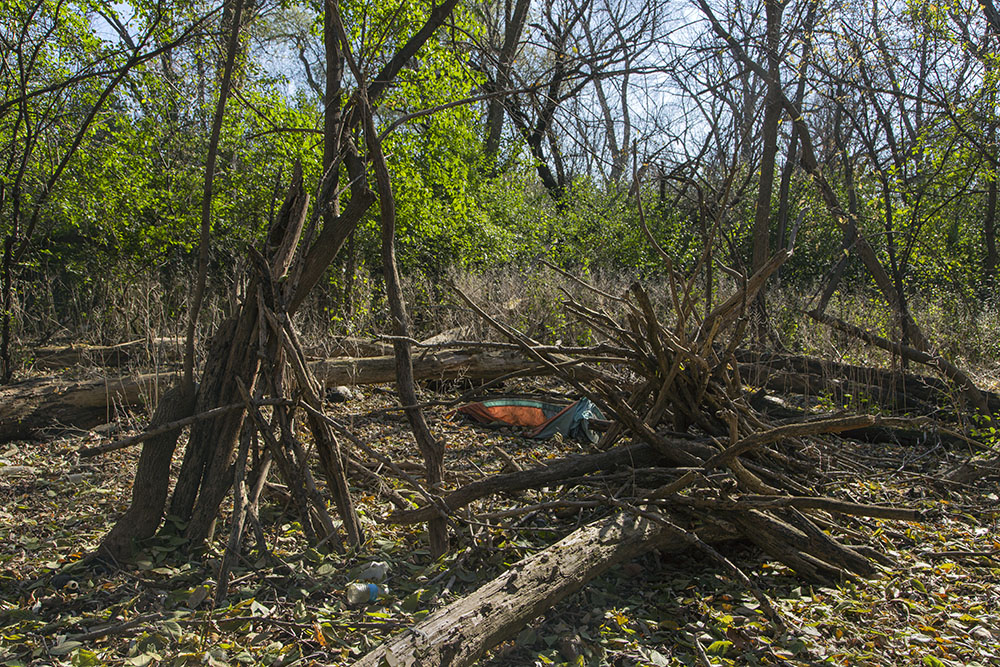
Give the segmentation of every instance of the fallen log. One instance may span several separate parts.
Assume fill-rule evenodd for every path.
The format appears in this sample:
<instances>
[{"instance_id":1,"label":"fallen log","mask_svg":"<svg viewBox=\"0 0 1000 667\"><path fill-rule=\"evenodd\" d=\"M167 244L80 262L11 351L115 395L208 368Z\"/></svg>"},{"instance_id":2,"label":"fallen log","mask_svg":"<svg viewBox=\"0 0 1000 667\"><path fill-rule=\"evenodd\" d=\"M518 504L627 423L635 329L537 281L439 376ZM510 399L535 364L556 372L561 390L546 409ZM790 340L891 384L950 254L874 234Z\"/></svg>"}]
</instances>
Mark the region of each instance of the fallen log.
<instances>
[{"instance_id":1,"label":"fallen log","mask_svg":"<svg viewBox=\"0 0 1000 667\"><path fill-rule=\"evenodd\" d=\"M456 667L472 664L492 647L513 636L529 621L578 590L614 565L631 559L655 548L666 551L680 551L689 547L689 542L677 538L680 531L646 519L626 514L617 514L609 518L582 527L550 547L519 562L502 574L473 593L431 614L420 624L393 637L354 663L358 667L373 667L384 664L407 666L436 665ZM699 531L701 540L713 542L735 537L716 528Z\"/></svg>"},{"instance_id":2,"label":"fallen log","mask_svg":"<svg viewBox=\"0 0 1000 667\"><path fill-rule=\"evenodd\" d=\"M176 381L177 376L171 373L154 373L105 379L74 381L54 377L36 378L0 388L0 441L34 437L44 429L64 427L91 428L115 419L117 407L134 407L152 403ZM438 350L416 355L413 361L415 380L493 379L514 372L546 374L548 370L516 353L488 353L478 350ZM395 358L391 356L325 359L309 363L312 372L319 381L328 385L381 384L395 382Z\"/></svg>"},{"instance_id":3,"label":"fallen log","mask_svg":"<svg viewBox=\"0 0 1000 667\"><path fill-rule=\"evenodd\" d=\"M866 330L818 311L814 310L807 313L810 317L835 329L909 360L929 366L951 381L952 385L964 394L972 406L976 408L982 416L993 423L994 417L987 399L966 372L944 357L878 336Z\"/></svg>"},{"instance_id":4,"label":"fallen log","mask_svg":"<svg viewBox=\"0 0 1000 667\"><path fill-rule=\"evenodd\" d=\"M174 374L150 374L106 379L74 381L50 377L27 380L0 388L0 441L37 437L40 431L70 427L90 428L116 419L118 407L131 407L155 402L175 381Z\"/></svg>"},{"instance_id":5,"label":"fallen log","mask_svg":"<svg viewBox=\"0 0 1000 667\"><path fill-rule=\"evenodd\" d=\"M610 470L627 465L639 469L656 461L661 454L655 447L645 442L625 447L618 447L596 454L571 456L532 469L487 477L461 487L441 497L439 506L427 506L395 512L387 518L387 522L403 524L423 522L436 515L439 509L452 512L488 495L504 492L510 492L559 484L578 477L602 470ZM838 432L874 424L877 419L868 415L814 420L780 426L769 431L756 434L735 444L727 450L717 453L702 464L704 471L708 472L734 458L766 444L787 438ZM674 439L670 443L683 451L698 445L697 441ZM678 477L684 471L678 469Z\"/></svg>"},{"instance_id":6,"label":"fallen log","mask_svg":"<svg viewBox=\"0 0 1000 667\"><path fill-rule=\"evenodd\" d=\"M148 340L144 339L110 345L93 345L85 343L43 346L27 350L28 356L24 365L37 370L55 370L77 366L90 367L119 367L130 365L146 368L159 364L172 364L180 362L183 354L183 339L172 337L159 337ZM306 350L308 357L316 359L351 357L356 358L392 355L392 344L381 341L358 337L348 336L321 347Z\"/></svg>"},{"instance_id":7,"label":"fallen log","mask_svg":"<svg viewBox=\"0 0 1000 667\"><path fill-rule=\"evenodd\" d=\"M177 338L160 337L149 340L144 339L109 345L72 344L67 346L44 346L29 350L31 357L26 364L33 368L49 370L77 366L93 366L118 367L133 364L148 366L154 363L173 363L181 360L183 339Z\"/></svg>"},{"instance_id":8,"label":"fallen log","mask_svg":"<svg viewBox=\"0 0 1000 667\"><path fill-rule=\"evenodd\" d=\"M349 336L337 340L328 350L310 349L305 350L306 354L311 358L349 357L353 358L392 355L392 345L383 341L373 340L365 338Z\"/></svg>"},{"instance_id":9,"label":"fallen log","mask_svg":"<svg viewBox=\"0 0 1000 667\"><path fill-rule=\"evenodd\" d=\"M847 401L868 398L885 410L923 414L951 414L955 408L953 385L941 378L897 370L855 365L814 357L774 353L761 353L739 349L735 354L741 378L748 385L766 388L778 394L798 394L810 396L829 394L835 401ZM1000 393L979 389L992 413L1000 412Z\"/></svg>"},{"instance_id":10,"label":"fallen log","mask_svg":"<svg viewBox=\"0 0 1000 667\"><path fill-rule=\"evenodd\" d=\"M978 461L970 459L957 468L949 472L944 478L948 481L961 484L969 484L986 477L995 477L1000 475L1000 455L989 459Z\"/></svg>"},{"instance_id":11,"label":"fallen log","mask_svg":"<svg viewBox=\"0 0 1000 667\"><path fill-rule=\"evenodd\" d=\"M415 380L448 380L461 379L488 380L516 371L526 371L537 369L538 374L548 373L542 367L518 354L491 354L476 350L465 350L449 349L415 354L413 360ZM396 382L395 356L371 357L316 360L310 364L313 372L319 380L329 385L382 384Z\"/></svg>"},{"instance_id":12,"label":"fallen log","mask_svg":"<svg viewBox=\"0 0 1000 667\"><path fill-rule=\"evenodd\" d=\"M739 368L744 381L751 386L763 387L777 394L794 394L813 397L828 397L838 404L855 404L859 401L868 400L882 409L894 412L927 414L933 412L944 399L938 397L929 402L904 389L898 390L896 386L875 381L870 383L855 381L847 377L828 374L817 374L762 367L749 364L740 364Z\"/></svg>"},{"instance_id":13,"label":"fallen log","mask_svg":"<svg viewBox=\"0 0 1000 667\"><path fill-rule=\"evenodd\" d=\"M571 456L552 463L527 470L491 476L468 484L440 498L442 508L448 511L455 511L478 499L501 492L512 492L562 483L566 480L602 470L609 470L624 465L637 466L652 465L658 455L650 445L641 443L631 446L614 448L605 452L589 455ZM388 517L387 522L403 524L423 522L437 515L438 508L433 505L397 512Z\"/></svg>"}]
</instances>

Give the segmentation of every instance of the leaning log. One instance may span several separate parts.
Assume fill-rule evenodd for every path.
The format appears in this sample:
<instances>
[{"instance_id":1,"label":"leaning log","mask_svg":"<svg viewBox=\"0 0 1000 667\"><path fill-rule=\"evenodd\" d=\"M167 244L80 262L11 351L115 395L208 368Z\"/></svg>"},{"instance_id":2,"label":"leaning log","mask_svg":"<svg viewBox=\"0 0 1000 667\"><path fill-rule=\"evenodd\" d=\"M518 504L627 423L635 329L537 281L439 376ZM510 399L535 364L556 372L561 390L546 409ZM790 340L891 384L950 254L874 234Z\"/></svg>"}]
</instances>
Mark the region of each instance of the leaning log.
<instances>
[{"instance_id":1,"label":"leaning log","mask_svg":"<svg viewBox=\"0 0 1000 667\"><path fill-rule=\"evenodd\" d=\"M582 587L614 565L654 549L677 551L687 548L688 544L677 537L676 531L646 519L638 519L628 514L619 514L580 528L547 549L524 559L473 593L431 614L420 624L393 637L355 663L356 667L373 667L384 664L413 666L418 665L462 666L472 664L491 648L516 634L527 623ZM720 533L700 536L707 541L718 541L731 536Z\"/></svg>"},{"instance_id":2,"label":"leaning log","mask_svg":"<svg viewBox=\"0 0 1000 667\"><path fill-rule=\"evenodd\" d=\"M159 396L176 382L177 376L169 374L147 374L106 379L74 381L54 377L36 378L0 388L0 441L35 437L45 429L65 427L90 428L114 420L118 407L132 407L156 403ZM514 372L545 374L547 370L517 354L488 353L477 350L442 350L415 355L413 362L415 380L493 379ZM329 385L380 384L395 382L395 358L391 356L324 359L310 363L313 373L319 381Z\"/></svg>"}]
</instances>

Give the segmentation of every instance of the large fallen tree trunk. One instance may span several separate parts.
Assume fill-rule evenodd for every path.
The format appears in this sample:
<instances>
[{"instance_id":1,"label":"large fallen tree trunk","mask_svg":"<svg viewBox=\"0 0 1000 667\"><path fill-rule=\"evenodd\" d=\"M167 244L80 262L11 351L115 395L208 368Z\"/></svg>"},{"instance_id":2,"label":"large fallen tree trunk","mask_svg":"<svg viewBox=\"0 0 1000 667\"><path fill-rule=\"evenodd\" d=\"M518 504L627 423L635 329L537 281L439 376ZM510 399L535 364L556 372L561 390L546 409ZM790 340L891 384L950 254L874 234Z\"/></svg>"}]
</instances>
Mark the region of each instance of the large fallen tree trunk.
<instances>
[{"instance_id":1,"label":"large fallen tree trunk","mask_svg":"<svg viewBox=\"0 0 1000 667\"><path fill-rule=\"evenodd\" d=\"M129 365L147 369L159 364L167 365L180 363L182 357L184 340L180 338L161 337L126 342L112 345L73 344L44 346L31 349L25 365L35 369L56 370L75 366L92 367L117 367ZM314 349L307 349L306 354L313 358L368 357L392 355L392 344L366 338L348 336Z\"/></svg>"},{"instance_id":2,"label":"large fallen tree trunk","mask_svg":"<svg viewBox=\"0 0 1000 667\"><path fill-rule=\"evenodd\" d=\"M155 373L106 379L74 381L51 377L33 379L0 388L0 441L32 437L44 429L55 427L90 428L114 419L116 408L156 403L159 396L176 381L176 375ZM486 353L480 350L440 350L417 355L413 359L414 376L416 380L494 379L515 372L546 374L546 369L518 354ZM395 382L395 358L391 356L326 359L310 363L311 371L319 381L329 385L380 384Z\"/></svg>"},{"instance_id":3,"label":"large fallen tree trunk","mask_svg":"<svg viewBox=\"0 0 1000 667\"><path fill-rule=\"evenodd\" d=\"M456 349L414 354L413 360L414 380L454 380L458 379L489 380L511 373L527 372L537 368L538 374L546 374L546 369L518 354L492 354L477 350L463 350ZM379 384L396 382L395 356L358 358L330 359L313 362L310 367L317 378L329 385L346 384Z\"/></svg>"},{"instance_id":4,"label":"large fallen tree trunk","mask_svg":"<svg viewBox=\"0 0 1000 667\"><path fill-rule=\"evenodd\" d=\"M74 381L50 377L30 379L0 388L0 441L35 437L44 429L67 427L89 428L114 420L118 407L130 407L148 403L155 404L177 378L172 374L148 374L107 379Z\"/></svg>"},{"instance_id":5,"label":"large fallen tree trunk","mask_svg":"<svg viewBox=\"0 0 1000 667\"><path fill-rule=\"evenodd\" d=\"M625 514L618 515L582 527L550 547L521 561L475 592L433 613L418 625L390 639L355 663L359 667L383 665L435 665L455 667L472 664L491 648L514 635L529 621L582 587L614 565L656 548L677 552L688 547L690 542L678 539L678 531L658 523ZM717 541L731 537L717 528L710 534L699 535L704 541Z\"/></svg>"},{"instance_id":6,"label":"large fallen tree trunk","mask_svg":"<svg viewBox=\"0 0 1000 667\"><path fill-rule=\"evenodd\" d=\"M90 428L114 420L117 409L152 404L176 381L173 373L150 373L141 375L92 380L68 380L56 377L35 378L0 388L0 441L33 437L45 429L63 427ZM764 386L774 391L818 395L829 391L839 401L848 394L869 396L884 408L917 409L946 402L948 384L937 378L845 364L809 357L738 352L739 368L743 381L752 386ZM481 349L456 349L428 350L413 357L414 377L418 380L490 380L514 373L544 375L552 369L515 352L486 352ZM328 358L310 362L310 368L318 380L328 385L363 385L395 382L395 357L390 355L369 357ZM1000 412L1000 394L983 392L992 410ZM575 372L586 378L587 368L577 366Z\"/></svg>"},{"instance_id":7,"label":"large fallen tree trunk","mask_svg":"<svg viewBox=\"0 0 1000 667\"><path fill-rule=\"evenodd\" d=\"M924 364L936 370L951 382L953 386L959 389L973 407L991 424L994 420L994 415L986 398L966 372L944 357L928 350L928 345L921 335L914 336L917 348L892 341L832 316L814 310L807 313L810 317L831 327L908 360ZM913 329L911 335L920 333L915 324L910 322ZM904 327L908 321L904 319Z\"/></svg>"},{"instance_id":8,"label":"large fallen tree trunk","mask_svg":"<svg viewBox=\"0 0 1000 667\"><path fill-rule=\"evenodd\" d=\"M181 360L183 340L179 338L162 338L144 339L109 345L74 344L66 346L44 346L30 350L32 357L27 364L36 369L56 369L77 366L103 366L114 367L132 364L147 366L157 363L175 363Z\"/></svg>"},{"instance_id":9,"label":"large fallen tree trunk","mask_svg":"<svg viewBox=\"0 0 1000 667\"><path fill-rule=\"evenodd\" d=\"M937 377L873 367L855 365L814 357L773 353L760 353L739 349L735 354L742 380L750 386L762 386L778 393L791 393L816 396L828 394L838 401L862 398L869 399L887 410L928 414L938 408L954 406L953 385ZM1000 412L1000 394L980 390L992 412Z\"/></svg>"}]
</instances>

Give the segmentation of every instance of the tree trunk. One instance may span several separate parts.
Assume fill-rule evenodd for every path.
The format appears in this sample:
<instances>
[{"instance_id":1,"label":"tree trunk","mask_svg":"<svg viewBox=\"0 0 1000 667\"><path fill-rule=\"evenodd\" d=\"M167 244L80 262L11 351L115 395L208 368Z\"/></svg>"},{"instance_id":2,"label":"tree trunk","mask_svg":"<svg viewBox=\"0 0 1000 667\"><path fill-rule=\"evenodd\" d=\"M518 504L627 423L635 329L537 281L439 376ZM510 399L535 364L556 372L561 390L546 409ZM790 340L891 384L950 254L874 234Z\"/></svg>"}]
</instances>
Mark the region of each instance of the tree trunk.
<instances>
[{"instance_id":1,"label":"tree trunk","mask_svg":"<svg viewBox=\"0 0 1000 667\"><path fill-rule=\"evenodd\" d=\"M763 150L760 166L760 175L753 230L753 245L752 272L756 273L770 258L770 232L771 206L777 150L778 128L782 112L780 82L780 35L782 4L777 0L766 0L766 46L769 80L768 82L762 131ZM762 288L752 303L751 309L756 321L757 341L763 342L766 329L766 288Z\"/></svg>"},{"instance_id":2,"label":"tree trunk","mask_svg":"<svg viewBox=\"0 0 1000 667\"><path fill-rule=\"evenodd\" d=\"M369 114L366 119L365 131L370 154L373 160L379 198L382 239L382 255L387 299L389 304L394 335L398 338L394 342L398 394L418 446L425 460L427 486L434 492L439 488L444 476L444 442L433 436L421 410L415 388L412 358L410 347L410 329L395 259L395 206L390 179L380 142L375 132L373 120ZM428 523L431 556L437 558L448 552L447 524L442 517L434 517Z\"/></svg>"},{"instance_id":3,"label":"tree trunk","mask_svg":"<svg viewBox=\"0 0 1000 667\"><path fill-rule=\"evenodd\" d=\"M786 160L781 173L779 189L778 230L777 244L779 248L786 247L786 236L787 232L790 206L789 200L791 185L791 180L796 164L798 149L798 127L793 125L789 141ZM798 74L799 79L797 84L794 103L800 109L804 100L807 80L807 73L812 53L813 28L819 4L818 0L812 0L809 5L808 13L802 28L802 54L799 61Z\"/></svg>"},{"instance_id":4,"label":"tree trunk","mask_svg":"<svg viewBox=\"0 0 1000 667\"><path fill-rule=\"evenodd\" d=\"M990 281L995 281L997 276L998 256L996 238L996 219L998 186L996 176L989 182L989 186L984 221L984 236L986 251L984 271L986 278Z\"/></svg>"},{"instance_id":5,"label":"tree trunk","mask_svg":"<svg viewBox=\"0 0 1000 667\"><path fill-rule=\"evenodd\" d=\"M499 52L496 73L494 77L494 92L498 93L511 87L510 73L516 51L526 20L531 0L517 0L512 11L508 0L506 10L503 43ZM489 101L486 124L487 133L484 148L484 152L488 160L496 160L499 151L505 110L503 97L495 96Z\"/></svg>"},{"instance_id":6,"label":"tree trunk","mask_svg":"<svg viewBox=\"0 0 1000 667\"><path fill-rule=\"evenodd\" d=\"M798 393L817 396L829 392L837 400L845 400L848 393L853 396L868 395L884 409L924 414L941 411L953 406L952 384L933 376L925 376L878 368L852 365L811 357L776 354L762 355L738 350L735 355L739 365L740 375L748 385L766 387L777 393ZM991 412L1000 411L1000 395L993 392L982 392Z\"/></svg>"},{"instance_id":7,"label":"tree trunk","mask_svg":"<svg viewBox=\"0 0 1000 667\"><path fill-rule=\"evenodd\" d=\"M183 382L192 387L194 383L193 371L195 352L195 338L198 321L206 287L211 240L211 221L214 175L226 105L230 93L242 19L243 0L233 0L230 30L220 89L212 126L206 163L203 189L198 263L195 287L189 310L185 346ZM223 21L225 27L226 15L230 8L230 2L225 2Z\"/></svg>"},{"instance_id":8,"label":"tree trunk","mask_svg":"<svg viewBox=\"0 0 1000 667\"><path fill-rule=\"evenodd\" d=\"M334 21L333 11L327 6L324 11L324 40L326 67L326 77L324 97L324 139L323 166L324 174L330 170L335 169L340 157L342 121L342 81L344 65ZM333 197L325 214L324 225L328 224L340 214L340 203L338 197Z\"/></svg>"},{"instance_id":9,"label":"tree trunk","mask_svg":"<svg viewBox=\"0 0 1000 667\"><path fill-rule=\"evenodd\" d=\"M138 464L133 484L131 504L126 512L102 541L97 551L98 556L109 558L114 562L128 561L132 556L135 542L153 536L160 525L167 496L169 477L164 471L169 470L170 464L181 429L177 429L154 437L145 442ZM151 429L172 422L190 415L194 408L194 393L188 385L181 383L165 394L158 403L149 425Z\"/></svg>"},{"instance_id":10,"label":"tree trunk","mask_svg":"<svg viewBox=\"0 0 1000 667\"><path fill-rule=\"evenodd\" d=\"M816 320L885 350L901 358L928 365L953 382L955 387L962 391L971 404L986 418L993 422L994 415L984 394L975 384L967 373L948 360L941 356L927 351L926 341L922 348L916 348L880 337L849 323L811 310L808 315Z\"/></svg>"},{"instance_id":11,"label":"tree trunk","mask_svg":"<svg viewBox=\"0 0 1000 667\"><path fill-rule=\"evenodd\" d=\"M13 374L13 356L11 350L12 328L14 301L14 265L13 256L14 244L18 234L19 224L16 212L10 232L4 240L3 257L0 266L0 384L6 384L11 381ZM5 188L0 183L0 208L4 203L4 196Z\"/></svg>"},{"instance_id":12,"label":"tree trunk","mask_svg":"<svg viewBox=\"0 0 1000 667\"><path fill-rule=\"evenodd\" d=\"M843 226L842 252L828 278L816 308L818 312L823 313L836 290L846 270L850 256L850 252L857 238L857 228L856 221L859 213L853 161L848 151L848 138L844 137L842 128L844 106L838 103L834 111L834 125L833 132L835 145L840 157L845 186L848 194L848 209L849 215ZM834 94L836 99L840 100L845 92L839 83ZM887 215L892 215L888 208ZM883 188L887 187L883 180Z\"/></svg>"},{"instance_id":13,"label":"tree trunk","mask_svg":"<svg viewBox=\"0 0 1000 667\"><path fill-rule=\"evenodd\" d=\"M214 528L215 514L230 484L229 469L232 452L227 450L223 457L215 454L216 447L231 450L243 421L243 412L231 412L212 420L193 424L181 469L171 502L171 512L183 521L189 520L186 533L194 546L200 546ZM207 157L202 202L198 270L187 328L182 384L187 392L194 393L195 334L206 287L211 238L211 221L214 174L226 105L231 88L243 18L243 0L233 0L229 15L230 3L225 3L222 26L229 28L227 48ZM224 375L213 365L211 356L197 393L194 406L199 412L234 402L238 394L233 378L240 378L248 385L252 384L258 363L255 356L250 358L250 378L244 373L234 372ZM249 322L243 316L235 322L224 323L213 339L213 349L217 350L233 337L232 357L243 354L250 349L257 322L255 309ZM133 529L120 519L114 528L128 533ZM213 401L220 390L227 391L222 401ZM196 515L192 515L196 494L200 494ZM215 500L207 519L205 506Z\"/></svg>"}]
</instances>

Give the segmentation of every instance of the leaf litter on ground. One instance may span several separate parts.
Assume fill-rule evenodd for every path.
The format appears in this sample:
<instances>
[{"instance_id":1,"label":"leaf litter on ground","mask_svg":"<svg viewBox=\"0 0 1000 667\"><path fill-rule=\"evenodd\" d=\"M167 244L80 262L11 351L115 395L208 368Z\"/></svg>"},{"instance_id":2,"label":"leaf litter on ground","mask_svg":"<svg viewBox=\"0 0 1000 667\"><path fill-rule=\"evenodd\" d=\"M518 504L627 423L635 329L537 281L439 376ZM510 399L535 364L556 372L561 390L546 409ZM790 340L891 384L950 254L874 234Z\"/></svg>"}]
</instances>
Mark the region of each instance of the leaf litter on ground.
<instances>
[{"instance_id":1,"label":"leaf litter on ground","mask_svg":"<svg viewBox=\"0 0 1000 667\"><path fill-rule=\"evenodd\" d=\"M394 632L417 623L433 610L469 593L524 556L545 547L607 510L582 503L560 507L555 501L576 501L616 492L613 478L590 486L525 491L483 499L470 507L448 557L431 560L421 526L397 526L381 521L394 507L369 477L355 477L353 489L368 539L362 549L339 554L310 549L282 500L279 485L265 495L260 512L266 550L249 537L225 602L212 608L212 590L223 544L214 542L202 559L188 561L179 557L180 537L150 539L133 568L92 573L77 562L93 549L127 505L138 450L123 450L83 463L72 452L100 440L95 434L83 433L45 443L21 442L0 446L0 665L269 665L349 664ZM836 441L828 458L837 486L826 491L853 500L936 509L935 521L919 525L852 517L852 534L893 561L879 577L829 588L804 585L792 572L743 544L724 547L772 598L791 627L778 634L746 589L694 552L666 557L654 553L617 567L536 620L484 658L482 665L761 665L1000 665L1000 548L997 497L986 481L974 489L933 483L941 452ZM447 440L448 485L453 487L517 465L527 468L581 450L579 443L557 439L543 442L524 438L513 428L491 429L446 419L444 410L428 410L432 428ZM403 416L390 410L391 392L370 389L361 400L329 408L360 436L415 473L422 469ZM343 591L367 562L389 564L389 595L367 606L347 605ZM402 496L419 503L419 494L372 462L365 462ZM506 514L515 504L541 506L535 512Z\"/></svg>"}]
</instances>

